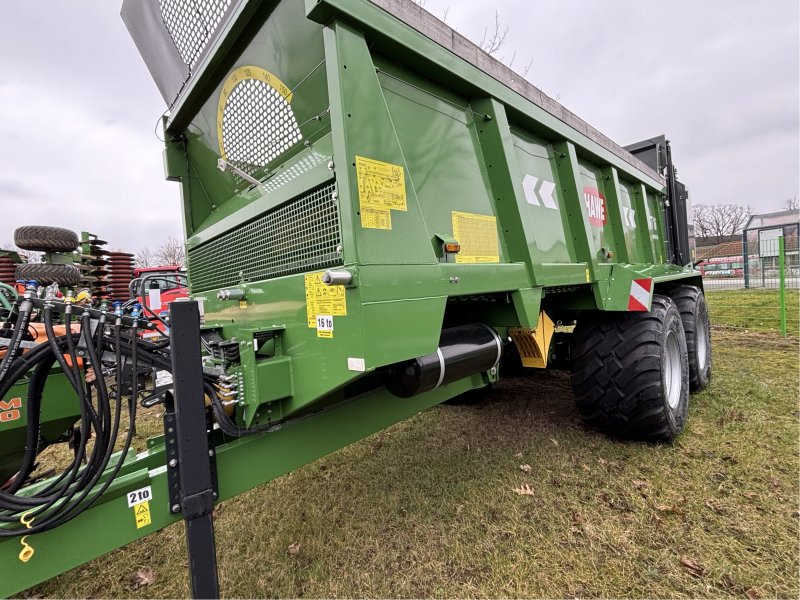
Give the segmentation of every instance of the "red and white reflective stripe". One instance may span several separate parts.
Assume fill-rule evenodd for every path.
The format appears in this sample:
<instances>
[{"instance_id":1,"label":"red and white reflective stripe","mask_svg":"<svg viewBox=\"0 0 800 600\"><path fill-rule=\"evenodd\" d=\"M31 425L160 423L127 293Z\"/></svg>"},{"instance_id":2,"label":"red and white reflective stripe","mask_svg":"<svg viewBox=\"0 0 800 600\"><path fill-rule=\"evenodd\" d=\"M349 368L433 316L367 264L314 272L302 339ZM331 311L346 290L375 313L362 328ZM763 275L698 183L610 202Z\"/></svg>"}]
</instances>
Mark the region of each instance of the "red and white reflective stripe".
<instances>
[{"instance_id":1,"label":"red and white reflective stripe","mask_svg":"<svg viewBox=\"0 0 800 600\"><path fill-rule=\"evenodd\" d=\"M649 311L651 306L653 283L653 279L637 279L632 281L631 285L631 289L629 297L628 311Z\"/></svg>"}]
</instances>

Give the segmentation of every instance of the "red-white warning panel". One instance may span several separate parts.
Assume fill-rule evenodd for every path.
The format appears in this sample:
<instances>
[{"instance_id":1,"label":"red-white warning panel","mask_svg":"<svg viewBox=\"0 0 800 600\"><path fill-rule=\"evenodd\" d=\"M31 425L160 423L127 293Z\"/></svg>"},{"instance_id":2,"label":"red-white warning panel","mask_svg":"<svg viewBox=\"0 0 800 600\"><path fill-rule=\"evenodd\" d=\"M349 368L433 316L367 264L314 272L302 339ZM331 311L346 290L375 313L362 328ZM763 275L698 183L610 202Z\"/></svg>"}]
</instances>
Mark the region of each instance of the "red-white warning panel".
<instances>
[{"instance_id":1,"label":"red-white warning panel","mask_svg":"<svg viewBox=\"0 0 800 600\"><path fill-rule=\"evenodd\" d=\"M641 311L646 312L650 310L652 298L653 283L653 279L634 279L631 284L631 289L629 297L628 311Z\"/></svg>"}]
</instances>

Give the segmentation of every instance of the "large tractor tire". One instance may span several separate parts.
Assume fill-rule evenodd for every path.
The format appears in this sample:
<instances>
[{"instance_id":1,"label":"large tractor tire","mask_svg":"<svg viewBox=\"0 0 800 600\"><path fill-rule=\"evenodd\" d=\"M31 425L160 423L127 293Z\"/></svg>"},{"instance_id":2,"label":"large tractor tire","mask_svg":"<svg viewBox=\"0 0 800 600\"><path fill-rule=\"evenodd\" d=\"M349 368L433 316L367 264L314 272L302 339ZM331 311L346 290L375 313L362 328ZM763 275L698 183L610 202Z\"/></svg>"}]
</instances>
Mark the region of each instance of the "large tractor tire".
<instances>
[{"instance_id":1,"label":"large tractor tire","mask_svg":"<svg viewBox=\"0 0 800 600\"><path fill-rule=\"evenodd\" d=\"M24 226L16 229L14 235L14 243L20 248L31 251L54 252L72 252L77 248L79 241L77 234L69 229L45 226Z\"/></svg>"},{"instance_id":2,"label":"large tractor tire","mask_svg":"<svg viewBox=\"0 0 800 600\"><path fill-rule=\"evenodd\" d=\"M681 316L686 337L686 342L688 355L690 387L691 391L698 391L706 388L710 381L712 369L712 358L710 328L710 322L707 304L702 290L695 286L680 286L673 289L669 294L677 306Z\"/></svg>"},{"instance_id":3,"label":"large tractor tire","mask_svg":"<svg viewBox=\"0 0 800 600\"><path fill-rule=\"evenodd\" d=\"M668 296L654 295L650 312L605 313L579 318L574 334L571 382L580 414L587 425L614 436L652 441L670 441L682 432L686 424L689 396L689 370L685 336L681 316L675 303Z\"/></svg>"},{"instance_id":4,"label":"large tractor tire","mask_svg":"<svg viewBox=\"0 0 800 600\"><path fill-rule=\"evenodd\" d=\"M41 285L50 285L56 282L59 286L68 287L74 287L80 284L81 280L81 273L74 265L57 264L27 263L16 266L16 278L19 280L35 280Z\"/></svg>"}]
</instances>

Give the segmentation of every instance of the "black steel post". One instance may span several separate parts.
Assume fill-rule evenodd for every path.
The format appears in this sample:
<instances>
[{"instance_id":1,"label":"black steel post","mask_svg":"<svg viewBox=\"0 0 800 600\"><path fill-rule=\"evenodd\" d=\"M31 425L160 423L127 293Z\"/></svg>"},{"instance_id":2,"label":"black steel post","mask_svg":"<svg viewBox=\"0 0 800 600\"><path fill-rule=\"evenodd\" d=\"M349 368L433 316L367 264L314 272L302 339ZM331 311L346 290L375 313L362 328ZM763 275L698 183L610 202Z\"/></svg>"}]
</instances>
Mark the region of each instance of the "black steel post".
<instances>
[{"instance_id":1,"label":"black steel post","mask_svg":"<svg viewBox=\"0 0 800 600\"><path fill-rule=\"evenodd\" d=\"M215 496L211 463L214 449L209 447L204 397L200 333L200 317L197 301L177 301L170 304L170 328L175 414L175 426L177 441L177 465L180 483L180 509L184 518L192 592L195 598L219 598L219 590L214 532L212 516Z\"/></svg>"}]
</instances>

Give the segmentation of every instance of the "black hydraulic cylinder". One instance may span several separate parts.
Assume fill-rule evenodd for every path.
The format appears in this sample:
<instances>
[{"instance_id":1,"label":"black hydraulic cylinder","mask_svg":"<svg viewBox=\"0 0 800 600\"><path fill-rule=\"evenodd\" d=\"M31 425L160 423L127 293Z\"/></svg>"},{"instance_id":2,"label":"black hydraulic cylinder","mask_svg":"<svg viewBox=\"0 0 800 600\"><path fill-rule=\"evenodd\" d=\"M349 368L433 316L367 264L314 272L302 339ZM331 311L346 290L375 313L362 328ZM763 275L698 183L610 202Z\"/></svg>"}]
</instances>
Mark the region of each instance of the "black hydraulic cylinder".
<instances>
[{"instance_id":1,"label":"black hydraulic cylinder","mask_svg":"<svg viewBox=\"0 0 800 600\"><path fill-rule=\"evenodd\" d=\"M489 326L482 324L471 324L446 329L442 331L438 348L435 352L391 367L386 378L386 387L392 394L405 399L441 386L496 367L502 355L502 341L497 333Z\"/></svg>"}]
</instances>

